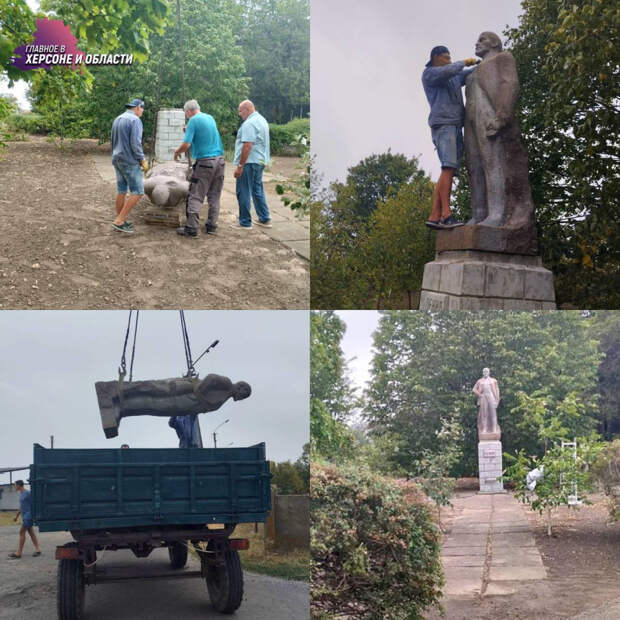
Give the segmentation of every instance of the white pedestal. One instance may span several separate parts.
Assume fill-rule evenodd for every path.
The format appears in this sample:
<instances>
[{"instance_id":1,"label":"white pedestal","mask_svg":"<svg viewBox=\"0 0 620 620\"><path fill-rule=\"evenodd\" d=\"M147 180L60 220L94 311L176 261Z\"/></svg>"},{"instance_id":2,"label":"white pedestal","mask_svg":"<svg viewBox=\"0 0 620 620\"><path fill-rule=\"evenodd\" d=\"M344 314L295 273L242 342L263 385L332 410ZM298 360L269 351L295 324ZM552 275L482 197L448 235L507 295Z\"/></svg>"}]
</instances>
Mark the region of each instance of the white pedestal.
<instances>
[{"instance_id":1,"label":"white pedestal","mask_svg":"<svg viewBox=\"0 0 620 620\"><path fill-rule=\"evenodd\" d=\"M497 479L502 476L502 443L498 440L485 440L478 443L479 479L480 493L504 493L503 482Z\"/></svg>"},{"instance_id":2,"label":"white pedestal","mask_svg":"<svg viewBox=\"0 0 620 620\"><path fill-rule=\"evenodd\" d=\"M155 159L159 162L172 161L174 158L174 152L183 142L184 133L182 128L185 122L185 115L183 109L163 108L158 111L155 144Z\"/></svg>"}]
</instances>

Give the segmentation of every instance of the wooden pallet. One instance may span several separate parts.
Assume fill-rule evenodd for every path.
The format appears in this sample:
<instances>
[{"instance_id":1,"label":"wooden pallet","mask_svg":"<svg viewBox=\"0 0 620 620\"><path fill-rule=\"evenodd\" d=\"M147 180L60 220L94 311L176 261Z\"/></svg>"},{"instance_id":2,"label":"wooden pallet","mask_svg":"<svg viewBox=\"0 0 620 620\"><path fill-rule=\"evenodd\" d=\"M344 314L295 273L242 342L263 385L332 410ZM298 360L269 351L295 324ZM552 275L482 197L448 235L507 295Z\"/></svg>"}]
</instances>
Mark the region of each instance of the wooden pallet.
<instances>
[{"instance_id":1,"label":"wooden pallet","mask_svg":"<svg viewBox=\"0 0 620 620\"><path fill-rule=\"evenodd\" d=\"M144 213L144 223L175 228L181 226L181 217L180 204L172 208L164 208L150 204L146 209Z\"/></svg>"}]
</instances>

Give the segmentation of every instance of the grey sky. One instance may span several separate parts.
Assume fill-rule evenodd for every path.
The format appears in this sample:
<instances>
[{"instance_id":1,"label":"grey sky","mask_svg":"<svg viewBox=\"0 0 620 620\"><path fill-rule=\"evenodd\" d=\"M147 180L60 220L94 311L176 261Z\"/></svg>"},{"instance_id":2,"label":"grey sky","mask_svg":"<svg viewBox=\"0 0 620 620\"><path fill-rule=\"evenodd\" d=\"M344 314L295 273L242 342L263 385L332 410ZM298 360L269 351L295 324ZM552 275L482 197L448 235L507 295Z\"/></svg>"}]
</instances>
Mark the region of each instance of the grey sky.
<instances>
[{"instance_id":1,"label":"grey sky","mask_svg":"<svg viewBox=\"0 0 620 620\"><path fill-rule=\"evenodd\" d=\"M386 0L378 3L358 0L311 0L311 141L317 168L325 183L345 179L347 169L372 153L384 153L391 147L391 152L420 157L420 165L436 180L440 171L427 123L429 109L421 83L421 73L434 45L447 45L454 61L474 56L474 45L481 31L491 30L501 35L506 25L517 26L521 0L447 0L443 2L415 2L411 0Z\"/></svg>"},{"instance_id":2,"label":"grey sky","mask_svg":"<svg viewBox=\"0 0 620 620\"><path fill-rule=\"evenodd\" d=\"M132 447L177 447L178 439L163 417L142 416L122 419L117 438L106 439L102 430L94 387L94 381L118 379L118 370L128 313L123 311L1 311L0 316L0 468L31 464L33 442L49 447L50 435L54 435L56 448L108 448L127 443ZM269 460L296 460L309 438L309 320L307 311L185 311L194 359L217 337L221 342L195 366L201 376L213 372L249 382L254 393L246 401L227 401L219 411L199 415L203 441L212 448L212 431L221 421L230 420L218 430L218 446L245 446L265 441ZM178 311L141 311L134 367L134 380L181 376L186 370ZM0 475L0 482L8 482L8 475Z\"/></svg>"},{"instance_id":3,"label":"grey sky","mask_svg":"<svg viewBox=\"0 0 620 620\"><path fill-rule=\"evenodd\" d=\"M376 311L341 311L335 312L346 324L346 331L341 342L341 347L345 357L348 361L349 375L354 387L358 389L358 395L363 390L370 377L370 365L373 354L372 345L373 347L372 334L378 326L380 314Z\"/></svg>"}]
</instances>

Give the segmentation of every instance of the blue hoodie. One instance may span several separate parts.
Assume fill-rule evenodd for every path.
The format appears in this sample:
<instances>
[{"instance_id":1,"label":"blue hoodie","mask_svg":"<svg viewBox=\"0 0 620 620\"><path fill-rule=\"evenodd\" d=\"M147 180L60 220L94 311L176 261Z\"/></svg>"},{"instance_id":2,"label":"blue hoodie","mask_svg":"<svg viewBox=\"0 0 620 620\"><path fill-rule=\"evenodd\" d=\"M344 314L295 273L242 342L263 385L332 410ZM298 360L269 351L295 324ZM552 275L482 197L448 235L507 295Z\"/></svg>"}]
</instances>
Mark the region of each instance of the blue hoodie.
<instances>
[{"instance_id":1,"label":"blue hoodie","mask_svg":"<svg viewBox=\"0 0 620 620\"><path fill-rule=\"evenodd\" d=\"M465 70L465 61L458 61L444 66L426 66L422 76L422 81L426 96L431 108L428 122L431 127L442 125L455 125L463 128L465 116L465 108L461 89L464 85L465 81L471 70Z\"/></svg>"}]
</instances>

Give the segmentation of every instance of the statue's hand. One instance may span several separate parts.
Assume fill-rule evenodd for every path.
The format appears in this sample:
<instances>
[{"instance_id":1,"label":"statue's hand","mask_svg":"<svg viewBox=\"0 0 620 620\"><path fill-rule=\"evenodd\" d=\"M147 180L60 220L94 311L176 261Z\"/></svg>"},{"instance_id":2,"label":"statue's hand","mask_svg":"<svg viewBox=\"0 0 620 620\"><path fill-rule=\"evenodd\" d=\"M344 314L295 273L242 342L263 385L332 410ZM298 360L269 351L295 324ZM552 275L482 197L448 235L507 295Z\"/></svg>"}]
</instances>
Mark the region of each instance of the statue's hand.
<instances>
[{"instance_id":1,"label":"statue's hand","mask_svg":"<svg viewBox=\"0 0 620 620\"><path fill-rule=\"evenodd\" d=\"M486 124L486 136L490 138L496 137L499 132L502 128L502 125L497 118L490 122Z\"/></svg>"}]
</instances>

